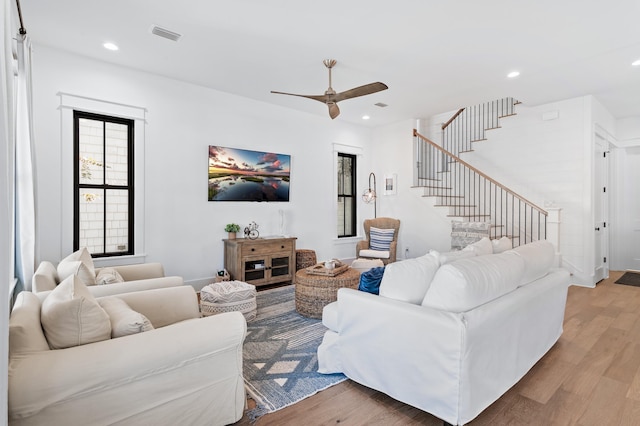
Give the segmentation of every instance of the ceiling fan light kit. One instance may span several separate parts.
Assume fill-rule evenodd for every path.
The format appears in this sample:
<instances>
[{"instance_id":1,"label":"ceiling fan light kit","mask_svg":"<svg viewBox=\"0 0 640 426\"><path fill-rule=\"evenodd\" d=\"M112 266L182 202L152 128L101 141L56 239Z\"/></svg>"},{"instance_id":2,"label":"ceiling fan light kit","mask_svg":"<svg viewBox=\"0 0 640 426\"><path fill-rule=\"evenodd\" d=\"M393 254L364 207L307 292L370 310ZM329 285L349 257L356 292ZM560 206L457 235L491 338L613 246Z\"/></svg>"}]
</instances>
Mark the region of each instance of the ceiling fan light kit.
<instances>
[{"instance_id":1,"label":"ceiling fan light kit","mask_svg":"<svg viewBox=\"0 0 640 426\"><path fill-rule=\"evenodd\" d=\"M372 83L357 87L343 92L337 93L332 87L332 68L336 65L337 61L334 59L325 59L323 63L329 72L329 86L323 95L305 95L281 92L277 91L271 91L271 93L302 97L318 101L327 104L329 115L333 120L340 114L340 110L337 104L340 101L371 94L388 89L386 84L379 82Z\"/></svg>"}]
</instances>

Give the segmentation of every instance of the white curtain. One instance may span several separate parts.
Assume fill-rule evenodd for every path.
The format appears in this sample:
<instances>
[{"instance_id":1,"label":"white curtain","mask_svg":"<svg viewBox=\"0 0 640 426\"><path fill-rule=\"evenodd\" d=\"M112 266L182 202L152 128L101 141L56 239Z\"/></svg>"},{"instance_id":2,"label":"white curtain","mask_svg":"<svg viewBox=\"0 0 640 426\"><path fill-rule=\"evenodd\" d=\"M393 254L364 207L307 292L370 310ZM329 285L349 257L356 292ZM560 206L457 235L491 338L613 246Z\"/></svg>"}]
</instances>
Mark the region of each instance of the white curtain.
<instances>
[{"instance_id":1,"label":"white curtain","mask_svg":"<svg viewBox=\"0 0 640 426\"><path fill-rule=\"evenodd\" d=\"M28 36L19 34L17 46L18 70L16 93L16 160L15 167L16 185L15 206L16 238L15 258L16 275L19 280L19 284L26 290L31 290L31 282L35 266L35 183L33 153L32 86L31 75L31 44Z\"/></svg>"},{"instance_id":2,"label":"white curtain","mask_svg":"<svg viewBox=\"0 0 640 426\"><path fill-rule=\"evenodd\" d=\"M0 55L1 59L0 68L0 197L0 254L0 286L4 294L0 299L2 308L9 305L5 301L4 296L9 297L13 292L14 268L14 184L15 135L14 130L15 125L14 82L14 65L12 45L12 33L11 10L9 0L0 0L0 17L2 25L0 32Z\"/></svg>"},{"instance_id":3,"label":"white curtain","mask_svg":"<svg viewBox=\"0 0 640 426\"><path fill-rule=\"evenodd\" d=\"M10 299L14 278L14 241L13 222L14 178L14 88L14 75L12 47L12 26L10 0L0 0L0 150L0 286L1 292L0 301L0 417L5 423L7 418L8 368L8 340Z\"/></svg>"}]
</instances>

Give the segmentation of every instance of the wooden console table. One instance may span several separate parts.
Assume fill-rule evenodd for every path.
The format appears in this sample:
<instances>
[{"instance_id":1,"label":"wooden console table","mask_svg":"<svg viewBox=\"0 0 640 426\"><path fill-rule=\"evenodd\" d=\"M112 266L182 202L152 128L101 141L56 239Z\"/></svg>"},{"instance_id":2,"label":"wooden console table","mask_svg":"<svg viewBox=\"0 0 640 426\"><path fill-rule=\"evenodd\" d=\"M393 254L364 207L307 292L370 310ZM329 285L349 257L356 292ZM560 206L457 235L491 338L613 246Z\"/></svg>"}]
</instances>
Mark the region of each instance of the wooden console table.
<instances>
[{"instance_id":1,"label":"wooden console table","mask_svg":"<svg viewBox=\"0 0 640 426\"><path fill-rule=\"evenodd\" d=\"M276 238L267 238L249 239L245 238L235 239L224 239L224 264L232 279L246 282L258 286L293 281L295 276L296 255L295 254L296 238L274 237Z\"/></svg>"}]
</instances>

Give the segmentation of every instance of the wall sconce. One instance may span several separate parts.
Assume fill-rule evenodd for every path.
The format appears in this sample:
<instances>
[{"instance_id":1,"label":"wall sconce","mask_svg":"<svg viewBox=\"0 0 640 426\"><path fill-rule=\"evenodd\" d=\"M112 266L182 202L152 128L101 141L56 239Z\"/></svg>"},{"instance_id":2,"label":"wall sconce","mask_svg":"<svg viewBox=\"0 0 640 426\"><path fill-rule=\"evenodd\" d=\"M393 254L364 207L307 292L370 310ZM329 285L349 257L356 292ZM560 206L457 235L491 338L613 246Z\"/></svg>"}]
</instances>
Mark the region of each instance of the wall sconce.
<instances>
[{"instance_id":1,"label":"wall sconce","mask_svg":"<svg viewBox=\"0 0 640 426\"><path fill-rule=\"evenodd\" d=\"M374 203L374 218L378 217L377 216L376 207L376 201L377 197L376 190L376 181L374 173L370 173L369 178L369 188L364 192L362 196L362 200L367 204ZM373 187L372 184L372 177L373 179Z\"/></svg>"}]
</instances>

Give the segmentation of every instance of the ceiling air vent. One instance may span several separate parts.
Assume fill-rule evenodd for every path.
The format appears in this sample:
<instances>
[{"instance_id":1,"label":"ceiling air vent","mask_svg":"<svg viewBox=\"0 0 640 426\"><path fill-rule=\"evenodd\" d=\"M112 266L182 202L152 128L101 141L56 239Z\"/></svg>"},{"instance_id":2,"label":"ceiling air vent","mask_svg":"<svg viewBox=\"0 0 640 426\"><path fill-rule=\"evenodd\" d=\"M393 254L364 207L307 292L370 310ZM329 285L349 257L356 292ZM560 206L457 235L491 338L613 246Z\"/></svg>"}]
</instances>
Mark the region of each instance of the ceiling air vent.
<instances>
[{"instance_id":1,"label":"ceiling air vent","mask_svg":"<svg viewBox=\"0 0 640 426\"><path fill-rule=\"evenodd\" d=\"M178 41L182 36L181 34L177 33L161 27L155 25L151 27L151 33L158 36L174 41Z\"/></svg>"},{"instance_id":2,"label":"ceiling air vent","mask_svg":"<svg viewBox=\"0 0 640 426\"><path fill-rule=\"evenodd\" d=\"M373 105L383 108L388 106L388 105L384 103L380 102L376 103Z\"/></svg>"}]
</instances>

